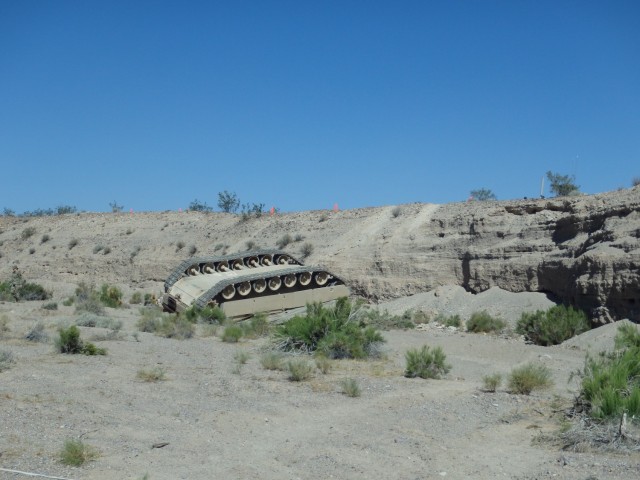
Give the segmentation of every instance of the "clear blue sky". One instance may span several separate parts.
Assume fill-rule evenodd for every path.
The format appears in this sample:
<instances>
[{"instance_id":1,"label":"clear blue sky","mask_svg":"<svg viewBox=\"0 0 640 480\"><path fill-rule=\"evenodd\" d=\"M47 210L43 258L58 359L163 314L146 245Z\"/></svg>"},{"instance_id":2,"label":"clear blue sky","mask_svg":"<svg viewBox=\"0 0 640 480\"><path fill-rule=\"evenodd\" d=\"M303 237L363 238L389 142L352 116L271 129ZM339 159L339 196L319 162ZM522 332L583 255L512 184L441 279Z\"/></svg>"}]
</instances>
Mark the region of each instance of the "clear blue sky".
<instances>
[{"instance_id":1,"label":"clear blue sky","mask_svg":"<svg viewBox=\"0 0 640 480\"><path fill-rule=\"evenodd\" d=\"M216 208L218 191L235 191L242 201L275 206L284 211L390 205L419 201L441 203L465 200L473 188L491 188L500 200L537 195L546 170L575 175L582 192L595 193L630 186L633 177L640 176L640 1L624 1L476 1L329 1L68 1L0 0L0 206L20 212L65 204L91 211L107 211L114 199L128 211L182 209L196 198Z\"/></svg>"}]
</instances>

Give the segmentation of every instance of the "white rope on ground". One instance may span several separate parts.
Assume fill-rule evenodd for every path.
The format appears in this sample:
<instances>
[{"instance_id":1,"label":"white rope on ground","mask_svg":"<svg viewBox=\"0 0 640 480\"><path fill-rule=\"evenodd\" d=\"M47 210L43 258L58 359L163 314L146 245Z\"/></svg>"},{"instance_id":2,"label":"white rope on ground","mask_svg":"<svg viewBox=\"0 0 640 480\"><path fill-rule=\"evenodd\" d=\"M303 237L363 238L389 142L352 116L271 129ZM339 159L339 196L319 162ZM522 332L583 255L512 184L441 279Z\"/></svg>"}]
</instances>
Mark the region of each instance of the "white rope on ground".
<instances>
[{"instance_id":1,"label":"white rope on ground","mask_svg":"<svg viewBox=\"0 0 640 480\"><path fill-rule=\"evenodd\" d=\"M27 472L15 470L10 469L0 468L0 472L1 471L12 473L15 473L30 476L36 477L40 477L57 480L73 480L63 477L51 476L42 474Z\"/></svg>"}]
</instances>

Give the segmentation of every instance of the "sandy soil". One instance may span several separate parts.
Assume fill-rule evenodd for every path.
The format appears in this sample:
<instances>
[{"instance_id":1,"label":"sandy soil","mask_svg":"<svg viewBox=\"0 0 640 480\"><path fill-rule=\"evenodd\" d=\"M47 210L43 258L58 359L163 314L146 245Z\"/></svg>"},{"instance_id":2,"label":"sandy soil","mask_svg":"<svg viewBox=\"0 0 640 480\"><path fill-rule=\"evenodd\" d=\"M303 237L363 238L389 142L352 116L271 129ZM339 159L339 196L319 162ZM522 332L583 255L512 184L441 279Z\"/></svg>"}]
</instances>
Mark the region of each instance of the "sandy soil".
<instances>
[{"instance_id":1,"label":"sandy soil","mask_svg":"<svg viewBox=\"0 0 640 480\"><path fill-rule=\"evenodd\" d=\"M15 364L0 374L0 467L76 479L149 479L270 478L522 478L635 478L640 471L639 456L562 452L555 445L535 440L559 427L553 411L569 403L577 384L568 382L570 372L582 366L586 348L593 343L593 332L582 342L575 338L570 345L546 348L528 345L516 337L469 334L428 324L416 330L386 331L385 359L366 361L335 361L329 374L316 371L309 382L290 382L284 372L264 370L260 362L261 352L270 346L266 338L228 344L213 336L178 341L136 331L137 308L108 310L109 317L123 322L120 339L95 342L108 349L108 355L92 357L55 354L52 343L30 343L22 338L39 318L45 322L52 339L58 325L69 324L75 317L74 308L61 306L56 313L40 309L41 302L0 304L0 313L10 319L0 347L13 353ZM509 394L503 388L494 393L482 392L482 376L492 372L508 373L513 366L530 361L538 361L552 369L555 385L551 390L527 396ZM441 380L404 379L404 351L424 344L442 346L453 369ZM98 458L78 468L62 466L56 458L66 438L79 438L99 451ZM341 393L340 379L355 378L362 388L362 396L353 399ZM166 380L153 383L138 380L137 371L161 367L166 373ZM613 344L614 325L600 328L597 345ZM92 339L108 330L82 327L83 338ZM234 356L240 350L251 356L238 372ZM4 471L0 478L26 478Z\"/></svg>"}]
</instances>

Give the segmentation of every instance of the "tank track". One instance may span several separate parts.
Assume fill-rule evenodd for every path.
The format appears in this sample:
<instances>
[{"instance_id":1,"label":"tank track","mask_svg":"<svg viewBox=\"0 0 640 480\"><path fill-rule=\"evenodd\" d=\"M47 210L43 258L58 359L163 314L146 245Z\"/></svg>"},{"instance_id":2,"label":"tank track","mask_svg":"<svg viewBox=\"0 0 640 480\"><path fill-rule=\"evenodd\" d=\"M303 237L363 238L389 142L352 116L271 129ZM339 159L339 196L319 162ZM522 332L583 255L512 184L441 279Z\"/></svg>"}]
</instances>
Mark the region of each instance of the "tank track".
<instances>
[{"instance_id":1,"label":"tank track","mask_svg":"<svg viewBox=\"0 0 640 480\"><path fill-rule=\"evenodd\" d=\"M164 284L165 292L181 278L191 275L194 268L200 273L207 273L204 270L207 265L213 265L218 272L218 266L224 262L230 264L237 260L241 260L244 268L254 268L249 264L249 259L256 256L261 263L265 257L269 256L277 261L278 257L286 257L289 264L302 265L302 262L295 257L287 253L280 250L271 249L243 252L219 256L195 257L190 258L182 262L169 276Z\"/></svg>"}]
</instances>

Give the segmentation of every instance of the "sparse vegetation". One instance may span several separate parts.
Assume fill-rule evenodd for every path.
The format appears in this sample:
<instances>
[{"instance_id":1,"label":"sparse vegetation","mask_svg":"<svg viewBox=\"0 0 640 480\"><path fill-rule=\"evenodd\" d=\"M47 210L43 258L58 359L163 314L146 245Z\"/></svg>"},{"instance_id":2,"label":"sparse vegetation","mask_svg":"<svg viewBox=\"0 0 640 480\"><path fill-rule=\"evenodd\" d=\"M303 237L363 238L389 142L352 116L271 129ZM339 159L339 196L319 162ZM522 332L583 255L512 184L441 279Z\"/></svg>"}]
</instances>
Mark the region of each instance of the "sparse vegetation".
<instances>
[{"instance_id":1,"label":"sparse vegetation","mask_svg":"<svg viewBox=\"0 0 640 480\"><path fill-rule=\"evenodd\" d=\"M104 246L99 244L95 246L94 246L93 250L93 254L96 254L103 250Z\"/></svg>"},{"instance_id":2,"label":"sparse vegetation","mask_svg":"<svg viewBox=\"0 0 640 480\"><path fill-rule=\"evenodd\" d=\"M447 327L451 327L460 328L462 325L462 321L459 315L452 315L448 316L441 314L436 317L434 321L443 325Z\"/></svg>"},{"instance_id":3,"label":"sparse vegetation","mask_svg":"<svg viewBox=\"0 0 640 480\"><path fill-rule=\"evenodd\" d=\"M256 249L256 245L255 241L251 240L249 240L245 242L245 247L247 251L250 251Z\"/></svg>"},{"instance_id":4,"label":"sparse vegetation","mask_svg":"<svg viewBox=\"0 0 640 480\"><path fill-rule=\"evenodd\" d=\"M25 335L25 339L32 342L39 342L43 343L47 342L49 337L45 330L45 326L42 321L38 321Z\"/></svg>"},{"instance_id":5,"label":"sparse vegetation","mask_svg":"<svg viewBox=\"0 0 640 480\"><path fill-rule=\"evenodd\" d=\"M237 196L235 192L229 192L225 190L225 191L218 193L218 206L222 212L229 213L234 213L238 210L240 205L240 201Z\"/></svg>"},{"instance_id":6,"label":"sparse vegetation","mask_svg":"<svg viewBox=\"0 0 640 480\"><path fill-rule=\"evenodd\" d=\"M276 336L280 342L280 348L286 351L318 352L329 358L365 358L378 352L376 346L385 341L379 332L372 327L365 326L352 317L352 306L347 298L339 298L333 308L316 303L307 305L306 316L297 315L276 328Z\"/></svg>"},{"instance_id":7,"label":"sparse vegetation","mask_svg":"<svg viewBox=\"0 0 640 480\"><path fill-rule=\"evenodd\" d=\"M93 286L81 282L76 289L75 292L76 313L85 312L94 313L92 314L100 315L104 314L104 310L103 305L100 299L100 295Z\"/></svg>"},{"instance_id":8,"label":"sparse vegetation","mask_svg":"<svg viewBox=\"0 0 640 480\"><path fill-rule=\"evenodd\" d=\"M105 255L107 255L112 252L111 247L108 246L104 248L103 253Z\"/></svg>"},{"instance_id":9,"label":"sparse vegetation","mask_svg":"<svg viewBox=\"0 0 640 480\"><path fill-rule=\"evenodd\" d=\"M381 311L376 308L361 308L354 314L360 322L367 325L381 330L400 329L406 329L415 327L413 311L407 310L401 315L391 315L387 310Z\"/></svg>"},{"instance_id":10,"label":"sparse vegetation","mask_svg":"<svg viewBox=\"0 0 640 480\"><path fill-rule=\"evenodd\" d=\"M241 220L245 221L249 220L252 216L256 218L261 217L264 212L264 207L265 207L264 203L257 204L255 203L251 204L247 203L242 205L241 212Z\"/></svg>"},{"instance_id":11,"label":"sparse vegetation","mask_svg":"<svg viewBox=\"0 0 640 480\"><path fill-rule=\"evenodd\" d=\"M74 303L74 299L73 297L69 297L62 302L63 306L72 306Z\"/></svg>"},{"instance_id":12,"label":"sparse vegetation","mask_svg":"<svg viewBox=\"0 0 640 480\"><path fill-rule=\"evenodd\" d=\"M138 255L142 248L139 245L135 247L130 254L130 258L129 259L130 263L133 263L134 258ZM184 247L184 245L183 243L181 248Z\"/></svg>"},{"instance_id":13,"label":"sparse vegetation","mask_svg":"<svg viewBox=\"0 0 640 480\"><path fill-rule=\"evenodd\" d=\"M243 336L250 338L255 338L266 335L270 332L270 325L267 318L266 314L262 313L258 313L248 320L242 323L241 327L243 331Z\"/></svg>"},{"instance_id":14,"label":"sparse vegetation","mask_svg":"<svg viewBox=\"0 0 640 480\"><path fill-rule=\"evenodd\" d=\"M467 331L474 333L483 333L498 332L502 330L506 327L506 323L501 319L492 317L487 311L483 311L481 312L474 312L466 323Z\"/></svg>"},{"instance_id":15,"label":"sparse vegetation","mask_svg":"<svg viewBox=\"0 0 640 480\"><path fill-rule=\"evenodd\" d=\"M474 200L481 201L488 201L497 199L496 195L489 189L483 188L478 189L470 191L470 195Z\"/></svg>"},{"instance_id":16,"label":"sparse vegetation","mask_svg":"<svg viewBox=\"0 0 640 480\"><path fill-rule=\"evenodd\" d=\"M115 286L112 286L107 284L103 284L101 288L99 298L102 303L106 306L112 308L119 308L122 304L122 297L123 295L121 290Z\"/></svg>"},{"instance_id":17,"label":"sparse vegetation","mask_svg":"<svg viewBox=\"0 0 640 480\"><path fill-rule=\"evenodd\" d=\"M29 283L25 281L19 271L14 271L10 280L4 282L0 282L0 301L29 301L46 300L51 297L51 292L47 291L43 286L35 283Z\"/></svg>"},{"instance_id":18,"label":"sparse vegetation","mask_svg":"<svg viewBox=\"0 0 640 480\"><path fill-rule=\"evenodd\" d=\"M32 247L30 248L29 249L29 254L31 254L31 255L35 253L36 251L37 250L33 247Z\"/></svg>"},{"instance_id":19,"label":"sparse vegetation","mask_svg":"<svg viewBox=\"0 0 640 480\"><path fill-rule=\"evenodd\" d=\"M48 234L44 234L41 238L41 244L43 244L49 241L51 238Z\"/></svg>"},{"instance_id":20,"label":"sparse vegetation","mask_svg":"<svg viewBox=\"0 0 640 480\"><path fill-rule=\"evenodd\" d=\"M482 377L483 383L483 390L487 392L495 392L502 382L502 375L498 373L487 375Z\"/></svg>"},{"instance_id":21,"label":"sparse vegetation","mask_svg":"<svg viewBox=\"0 0 640 480\"><path fill-rule=\"evenodd\" d=\"M404 376L410 378L419 377L425 379L438 379L449 372L452 367L446 361L446 355L440 346L431 349L428 345L424 345L420 350L416 349L410 349L405 353L406 365Z\"/></svg>"},{"instance_id":22,"label":"sparse vegetation","mask_svg":"<svg viewBox=\"0 0 640 480\"><path fill-rule=\"evenodd\" d=\"M294 240L296 242L300 242L304 240L304 235L298 233L298 234L295 235Z\"/></svg>"},{"instance_id":23,"label":"sparse vegetation","mask_svg":"<svg viewBox=\"0 0 640 480\"><path fill-rule=\"evenodd\" d=\"M68 245L68 249L70 250L77 246L79 244L79 240L75 238L71 240L70 241Z\"/></svg>"},{"instance_id":24,"label":"sparse vegetation","mask_svg":"<svg viewBox=\"0 0 640 480\"><path fill-rule=\"evenodd\" d=\"M132 234L134 230L133 229L129 227L129 229L128 227L125 233L126 235L130 235Z\"/></svg>"},{"instance_id":25,"label":"sparse vegetation","mask_svg":"<svg viewBox=\"0 0 640 480\"><path fill-rule=\"evenodd\" d=\"M580 403L586 404L588 413L592 417L596 419L606 419L619 418L624 411L631 417L640 415L640 331L636 325L627 325L619 326L615 341L616 351L608 353L603 353L597 357L587 356L584 369L576 373L581 377L581 384Z\"/></svg>"},{"instance_id":26,"label":"sparse vegetation","mask_svg":"<svg viewBox=\"0 0 640 480\"><path fill-rule=\"evenodd\" d=\"M8 350L0 350L0 372L1 372L10 368L15 362L12 352Z\"/></svg>"},{"instance_id":27,"label":"sparse vegetation","mask_svg":"<svg viewBox=\"0 0 640 480\"><path fill-rule=\"evenodd\" d=\"M226 316L223 310L217 306L201 308L195 305L194 305L183 312L186 319L193 323L215 324L222 325L226 320Z\"/></svg>"},{"instance_id":28,"label":"sparse vegetation","mask_svg":"<svg viewBox=\"0 0 640 480\"><path fill-rule=\"evenodd\" d=\"M143 300L142 294L139 292L134 292L131 297L128 303L133 305L136 304L141 304Z\"/></svg>"},{"instance_id":29,"label":"sparse vegetation","mask_svg":"<svg viewBox=\"0 0 640 480\"><path fill-rule=\"evenodd\" d=\"M355 379L351 378L346 378L341 381L340 384L343 393L350 397L358 397L361 395L361 391L360 387L358 383Z\"/></svg>"},{"instance_id":30,"label":"sparse vegetation","mask_svg":"<svg viewBox=\"0 0 640 480\"><path fill-rule=\"evenodd\" d=\"M402 209L400 206L396 206L392 209L391 213L393 218L395 218L399 217L402 213Z\"/></svg>"},{"instance_id":31,"label":"sparse vegetation","mask_svg":"<svg viewBox=\"0 0 640 480\"><path fill-rule=\"evenodd\" d=\"M196 254L198 250L196 246L194 245L192 245L189 249L189 255L192 256Z\"/></svg>"},{"instance_id":32,"label":"sparse vegetation","mask_svg":"<svg viewBox=\"0 0 640 480\"><path fill-rule=\"evenodd\" d=\"M33 236L36 232L36 231L35 227L26 227L21 233L21 239L24 240L28 239Z\"/></svg>"},{"instance_id":33,"label":"sparse vegetation","mask_svg":"<svg viewBox=\"0 0 640 480\"><path fill-rule=\"evenodd\" d=\"M274 351L268 351L261 356L260 360L262 367L268 370L281 370L283 362L283 356L280 352Z\"/></svg>"},{"instance_id":34,"label":"sparse vegetation","mask_svg":"<svg viewBox=\"0 0 640 480\"><path fill-rule=\"evenodd\" d=\"M151 369L142 369L137 372L136 378L142 381L151 383L166 380L166 373L164 369L160 367L155 367Z\"/></svg>"},{"instance_id":35,"label":"sparse vegetation","mask_svg":"<svg viewBox=\"0 0 640 480\"><path fill-rule=\"evenodd\" d=\"M550 308L546 311L539 310L532 313L523 313L516 327L516 332L525 336L527 340L538 345L546 346L559 344L568 339L574 336L589 330L590 326L586 316L582 311L561 305L557 305Z\"/></svg>"},{"instance_id":36,"label":"sparse vegetation","mask_svg":"<svg viewBox=\"0 0 640 480\"><path fill-rule=\"evenodd\" d=\"M59 331L59 337L56 341L56 348L59 353L68 354L101 355L106 355L106 349L97 347L93 344L89 342L84 342L80 337L80 332L77 326L73 325L67 328L61 328Z\"/></svg>"},{"instance_id":37,"label":"sparse vegetation","mask_svg":"<svg viewBox=\"0 0 640 480\"><path fill-rule=\"evenodd\" d=\"M578 195L580 193L579 186L575 184L575 175L563 175L549 171L546 174L548 180L550 184L549 187L552 193L558 196Z\"/></svg>"},{"instance_id":38,"label":"sparse vegetation","mask_svg":"<svg viewBox=\"0 0 640 480\"><path fill-rule=\"evenodd\" d=\"M284 248L288 245L293 242L293 238L288 234L284 234L276 243L276 244L279 249L283 249Z\"/></svg>"},{"instance_id":39,"label":"sparse vegetation","mask_svg":"<svg viewBox=\"0 0 640 480\"><path fill-rule=\"evenodd\" d=\"M213 211L212 207L208 206L206 202L200 202L199 200L195 199L189 204L188 209L190 211L201 212L203 212L207 213Z\"/></svg>"},{"instance_id":40,"label":"sparse vegetation","mask_svg":"<svg viewBox=\"0 0 640 480\"><path fill-rule=\"evenodd\" d=\"M310 242L307 242L303 243L300 249L301 257L305 258L309 257L313 252L314 250L314 246Z\"/></svg>"},{"instance_id":41,"label":"sparse vegetation","mask_svg":"<svg viewBox=\"0 0 640 480\"><path fill-rule=\"evenodd\" d=\"M640 185L640 176L637 176L632 179L632 187L635 187Z\"/></svg>"},{"instance_id":42,"label":"sparse vegetation","mask_svg":"<svg viewBox=\"0 0 640 480\"><path fill-rule=\"evenodd\" d=\"M78 439L70 439L66 440L62 449L59 454L60 460L64 465L75 466L80 466L87 462L95 459L98 455L97 451L92 447L84 443Z\"/></svg>"},{"instance_id":43,"label":"sparse vegetation","mask_svg":"<svg viewBox=\"0 0 640 480\"><path fill-rule=\"evenodd\" d=\"M185 243L182 241L178 241L176 244L176 252L180 251L183 247L184 249Z\"/></svg>"},{"instance_id":44,"label":"sparse vegetation","mask_svg":"<svg viewBox=\"0 0 640 480\"><path fill-rule=\"evenodd\" d=\"M243 331L241 327L237 325L230 325L225 327L224 331L222 335L222 341L229 343L234 343L238 342L243 335Z\"/></svg>"},{"instance_id":45,"label":"sparse vegetation","mask_svg":"<svg viewBox=\"0 0 640 480\"><path fill-rule=\"evenodd\" d=\"M58 304L55 302L50 302L42 305L42 308L46 310L55 311L53 310L58 310Z\"/></svg>"},{"instance_id":46,"label":"sparse vegetation","mask_svg":"<svg viewBox=\"0 0 640 480\"><path fill-rule=\"evenodd\" d=\"M511 393L528 395L535 390L540 390L548 388L553 384L551 377L551 371L545 366L541 364L529 363L512 370L508 378L508 388Z\"/></svg>"},{"instance_id":47,"label":"sparse vegetation","mask_svg":"<svg viewBox=\"0 0 640 480\"><path fill-rule=\"evenodd\" d=\"M240 350L234 353L234 361L239 364L242 365L246 364L250 357L250 355L247 351L243 350Z\"/></svg>"},{"instance_id":48,"label":"sparse vegetation","mask_svg":"<svg viewBox=\"0 0 640 480\"><path fill-rule=\"evenodd\" d=\"M291 381L299 382L307 380L311 377L313 369L309 363L305 359L299 358L288 360L287 364L288 378Z\"/></svg>"},{"instance_id":49,"label":"sparse vegetation","mask_svg":"<svg viewBox=\"0 0 640 480\"><path fill-rule=\"evenodd\" d=\"M75 324L78 326L94 328L94 327L101 328L105 328L113 330L120 330L122 327L122 321L113 319L105 316L98 315L88 312L84 312L79 315L75 321Z\"/></svg>"},{"instance_id":50,"label":"sparse vegetation","mask_svg":"<svg viewBox=\"0 0 640 480\"><path fill-rule=\"evenodd\" d=\"M332 365L331 360L326 357L322 355L316 355L315 360L316 367L322 372L320 373L327 374L331 369Z\"/></svg>"},{"instance_id":51,"label":"sparse vegetation","mask_svg":"<svg viewBox=\"0 0 640 480\"><path fill-rule=\"evenodd\" d=\"M117 213L122 212L124 207L123 206L118 204L117 201L114 200L113 202L109 203L112 213Z\"/></svg>"}]
</instances>

